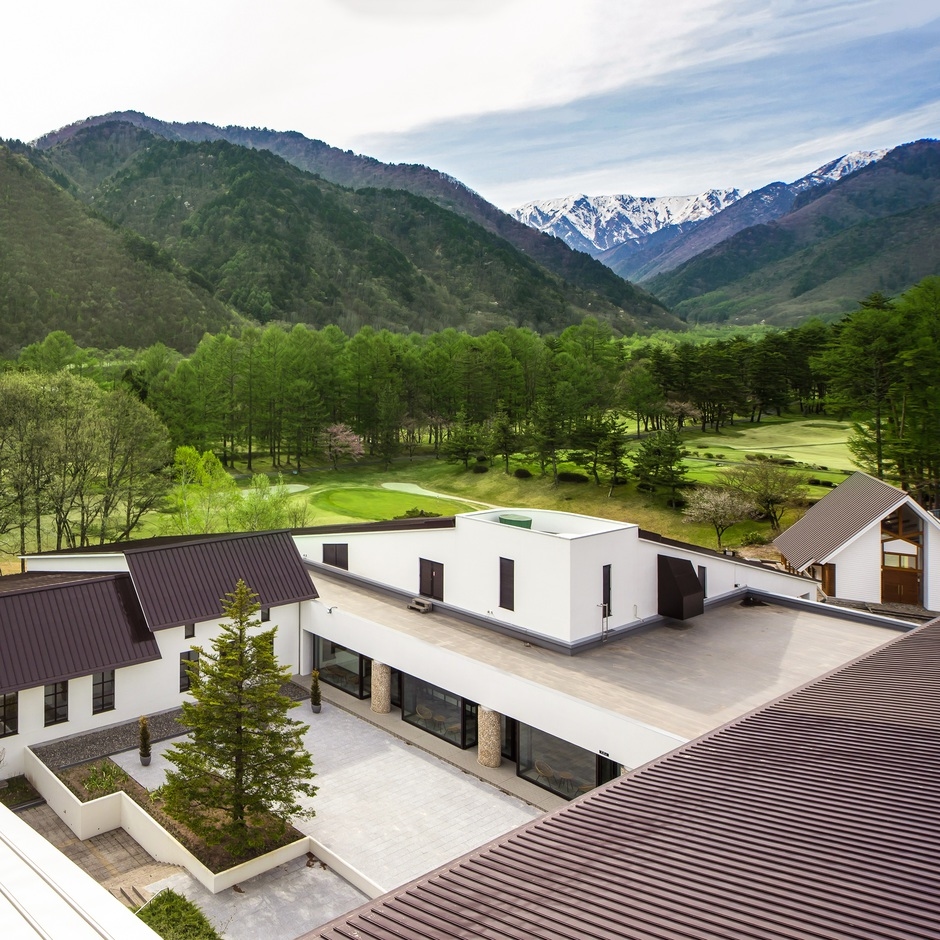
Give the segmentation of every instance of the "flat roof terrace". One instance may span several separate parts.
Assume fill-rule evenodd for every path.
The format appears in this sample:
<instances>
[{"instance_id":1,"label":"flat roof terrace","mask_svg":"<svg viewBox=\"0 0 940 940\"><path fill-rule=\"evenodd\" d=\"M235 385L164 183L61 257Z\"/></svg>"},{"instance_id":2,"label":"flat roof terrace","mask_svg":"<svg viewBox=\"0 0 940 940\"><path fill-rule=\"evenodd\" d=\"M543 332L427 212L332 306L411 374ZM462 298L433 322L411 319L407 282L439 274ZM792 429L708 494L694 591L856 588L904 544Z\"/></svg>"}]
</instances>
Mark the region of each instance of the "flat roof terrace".
<instances>
[{"instance_id":1,"label":"flat roof terrace","mask_svg":"<svg viewBox=\"0 0 940 940\"><path fill-rule=\"evenodd\" d=\"M707 608L704 614L685 622L667 620L573 656L528 644L453 614L435 603L433 612L422 614L409 610L401 594L361 584L318 566L312 575L323 604L492 667L511 676L556 689L596 706L689 740L712 730L887 642L913 625L885 618L864 617L854 620L849 612L761 603L749 605L736 598ZM392 666L408 671L405 664L391 662Z\"/></svg>"}]
</instances>

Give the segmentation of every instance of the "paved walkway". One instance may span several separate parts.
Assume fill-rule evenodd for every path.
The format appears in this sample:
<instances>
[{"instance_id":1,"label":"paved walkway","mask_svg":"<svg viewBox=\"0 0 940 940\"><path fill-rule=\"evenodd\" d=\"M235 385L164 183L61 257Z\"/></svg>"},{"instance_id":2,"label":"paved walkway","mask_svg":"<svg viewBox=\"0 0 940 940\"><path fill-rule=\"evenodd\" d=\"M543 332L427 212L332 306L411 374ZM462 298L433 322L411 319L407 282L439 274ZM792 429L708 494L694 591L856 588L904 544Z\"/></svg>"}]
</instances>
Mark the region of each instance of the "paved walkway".
<instances>
[{"instance_id":1,"label":"paved walkway","mask_svg":"<svg viewBox=\"0 0 940 940\"><path fill-rule=\"evenodd\" d=\"M303 705L293 714L310 722L304 741L313 754L319 792L313 803L318 816L297 825L387 891L401 885L539 816L541 811L326 701L322 713L314 717ZM328 869L302 859L214 896L184 873L149 887L154 891L167 884L195 901L228 940L291 939L363 903L367 899ZM173 742L155 744L151 766L141 767L135 750L114 755L114 759L148 789L161 784L168 763L162 754Z\"/></svg>"},{"instance_id":2,"label":"paved walkway","mask_svg":"<svg viewBox=\"0 0 940 940\"><path fill-rule=\"evenodd\" d=\"M122 829L113 830L82 842L49 806L43 804L17 812L21 818L99 883L119 897L123 887L132 898L134 889L139 890L154 882L179 873L179 867L157 862L129 835ZM142 892L144 900L150 895Z\"/></svg>"}]
</instances>

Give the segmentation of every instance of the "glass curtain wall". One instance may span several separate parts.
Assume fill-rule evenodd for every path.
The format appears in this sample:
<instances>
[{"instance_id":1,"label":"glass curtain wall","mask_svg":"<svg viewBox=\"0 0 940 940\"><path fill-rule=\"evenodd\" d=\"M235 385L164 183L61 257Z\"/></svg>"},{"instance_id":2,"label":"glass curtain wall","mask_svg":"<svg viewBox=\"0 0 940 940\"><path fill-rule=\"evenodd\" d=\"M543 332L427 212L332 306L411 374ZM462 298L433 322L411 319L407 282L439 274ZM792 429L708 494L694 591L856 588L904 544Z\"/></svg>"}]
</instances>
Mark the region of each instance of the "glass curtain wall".
<instances>
[{"instance_id":1,"label":"glass curtain wall","mask_svg":"<svg viewBox=\"0 0 940 940\"><path fill-rule=\"evenodd\" d=\"M463 749L475 746L477 742L477 717L478 705L431 684L402 673L401 707L403 720Z\"/></svg>"},{"instance_id":2,"label":"glass curtain wall","mask_svg":"<svg viewBox=\"0 0 940 940\"><path fill-rule=\"evenodd\" d=\"M517 775L568 799L584 794L599 785L619 776L620 769L618 764L547 733L520 723L518 727L518 752Z\"/></svg>"},{"instance_id":3,"label":"glass curtain wall","mask_svg":"<svg viewBox=\"0 0 940 940\"><path fill-rule=\"evenodd\" d=\"M371 659L332 641L318 636L316 642L316 661L321 681L361 699L368 698L371 694Z\"/></svg>"}]
</instances>

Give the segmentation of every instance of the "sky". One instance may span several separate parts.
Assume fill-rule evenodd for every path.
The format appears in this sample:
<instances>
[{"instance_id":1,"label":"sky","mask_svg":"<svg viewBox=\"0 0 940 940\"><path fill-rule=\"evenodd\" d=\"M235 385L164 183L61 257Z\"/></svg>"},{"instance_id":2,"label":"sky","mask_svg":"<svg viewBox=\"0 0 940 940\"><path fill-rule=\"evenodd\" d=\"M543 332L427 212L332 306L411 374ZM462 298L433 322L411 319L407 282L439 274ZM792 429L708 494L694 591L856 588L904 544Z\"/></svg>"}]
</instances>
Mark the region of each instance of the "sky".
<instances>
[{"instance_id":1,"label":"sky","mask_svg":"<svg viewBox=\"0 0 940 940\"><path fill-rule=\"evenodd\" d=\"M28 140L86 117L130 108L166 121L201 121L289 130L389 162L424 163L459 179L501 208L573 194L687 195L717 188L753 189L775 180L792 181L845 152L883 148L940 133L940 0L265 0L165 0L143 3L109 0L48 0L43 4L13 3L3 11L0 138Z\"/></svg>"}]
</instances>

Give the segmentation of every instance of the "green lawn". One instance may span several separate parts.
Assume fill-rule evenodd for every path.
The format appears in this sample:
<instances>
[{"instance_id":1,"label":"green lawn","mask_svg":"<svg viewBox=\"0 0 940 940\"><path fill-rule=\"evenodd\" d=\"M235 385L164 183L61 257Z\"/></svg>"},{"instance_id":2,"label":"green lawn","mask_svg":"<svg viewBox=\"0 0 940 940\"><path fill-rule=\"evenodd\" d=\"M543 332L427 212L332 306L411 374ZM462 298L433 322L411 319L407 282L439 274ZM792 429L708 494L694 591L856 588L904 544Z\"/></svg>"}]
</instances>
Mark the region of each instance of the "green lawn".
<instances>
[{"instance_id":1,"label":"green lawn","mask_svg":"<svg viewBox=\"0 0 940 940\"><path fill-rule=\"evenodd\" d=\"M292 485L292 504L305 512L298 525L318 525L391 519L415 508L443 515L469 511L486 505L558 509L630 522L674 538L715 548L714 532L709 527L686 524L681 512L669 507L667 495L638 492L634 482L618 487L609 498L607 487L586 483L563 483L552 487L550 477L541 475L536 463L524 463L534 475L528 480L505 474L501 463L494 464L487 473L478 474L427 455L412 460L401 459L386 471L368 463L352 464L337 471L314 467L285 475L285 482ZM690 483L718 483L726 467L745 460L747 454L761 453L798 462L793 471L835 485L854 469L846 443L850 424L822 418L764 419L758 424L740 422L718 434L689 429L682 436L691 456L687 460ZM738 545L746 533L772 534L765 522L745 522L731 529L724 538L725 545ZM167 533L167 516L151 512L138 532L140 538ZM819 499L832 488L814 484L808 491L809 499ZM15 534L9 531L1 540L0 547L15 553ZM4 572L18 571L18 563L8 555L2 558ZM384 485L416 487L438 495L397 490ZM256 458L254 472L271 472L270 465ZM250 482L243 466L236 466L240 486ZM795 511L783 518L784 528L797 519ZM520 459L511 461L511 469L524 465ZM53 547L50 539L44 547Z\"/></svg>"},{"instance_id":2,"label":"green lawn","mask_svg":"<svg viewBox=\"0 0 940 940\"><path fill-rule=\"evenodd\" d=\"M308 498L310 505L309 525L321 525L337 522L389 520L404 515L408 510L419 509L439 515L451 515L479 508L478 504L415 493L401 492L375 485L369 486L361 483L345 484L332 481L329 485L319 488L312 488Z\"/></svg>"},{"instance_id":3,"label":"green lawn","mask_svg":"<svg viewBox=\"0 0 940 940\"><path fill-rule=\"evenodd\" d=\"M837 471L852 472L854 467L847 443L851 423L815 417L807 419L781 419L764 417L760 423L739 422L717 434L692 432L685 437L686 446L698 453L710 452L716 456L721 455L730 461L744 459L745 453L762 453L775 457L789 458L814 467Z\"/></svg>"}]
</instances>

